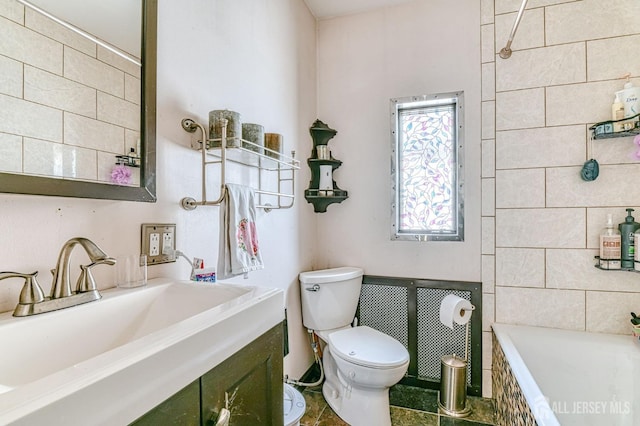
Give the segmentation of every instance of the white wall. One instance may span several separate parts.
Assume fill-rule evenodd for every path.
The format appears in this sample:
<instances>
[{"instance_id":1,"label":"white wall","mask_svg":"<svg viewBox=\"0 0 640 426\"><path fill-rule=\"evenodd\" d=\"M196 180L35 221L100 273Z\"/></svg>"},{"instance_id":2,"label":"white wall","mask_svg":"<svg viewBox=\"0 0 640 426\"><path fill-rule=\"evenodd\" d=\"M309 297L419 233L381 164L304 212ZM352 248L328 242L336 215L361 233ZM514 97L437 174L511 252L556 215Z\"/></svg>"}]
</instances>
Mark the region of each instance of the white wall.
<instances>
[{"instance_id":1,"label":"white wall","mask_svg":"<svg viewBox=\"0 0 640 426\"><path fill-rule=\"evenodd\" d=\"M629 333L629 313L640 306L640 276L634 273L601 271L594 268L594 256L598 254L599 234L605 225L607 213L612 213L616 224L623 221L626 207L636 207L636 218L640 217L638 184L634 181L640 174L632 137L594 141L589 154L589 124L611 119L611 107L615 91L622 89L623 81L619 77L630 71L636 85L640 83L640 63L637 52L640 39L640 3L634 0L599 1L538 0L529 2L512 47L514 51L510 59L502 60L496 54L505 44L520 2L512 0L482 0L482 126L483 250L483 286L493 294L485 295L485 346L490 346L490 326L493 321L599 332ZM600 162L600 176L593 182L581 181L580 174L581 165L591 157ZM484 369L490 368L490 359L485 358Z\"/></svg>"},{"instance_id":2,"label":"white wall","mask_svg":"<svg viewBox=\"0 0 640 426\"><path fill-rule=\"evenodd\" d=\"M218 231L218 207L201 207L192 212L183 211L178 204L183 196L200 196L199 153L188 148L192 137L181 129L180 120L191 115L204 124L208 122L208 110L227 108L241 112L244 121L264 124L266 130L283 134L285 148L307 153L312 146L307 129L315 118L316 99L315 52L315 21L301 0L255 0L235 1L187 0L178 2L159 1L158 43L157 126L158 159L157 166L158 202L153 204L13 195L0 195L1 269L28 272L39 270L41 284L48 289L51 280L48 271L54 266L59 249L66 240L75 236L84 236L93 240L109 254L136 253L140 248L140 224L150 222L173 222L177 224L177 247L190 256L203 257L209 265L215 264L217 257ZM283 288L288 295L291 355L285 359L285 370L295 378L301 374L312 364L305 334L301 327L297 273L312 268L315 251L315 218L302 196L304 183L309 179L308 170L304 169L298 175L298 198L292 209L275 211L263 217L258 224L266 269L251 274L249 280L236 279L231 281ZM0 311L13 310L22 284L17 278L0 282ZM190 269L185 261L150 267L149 277L167 276L185 279ZM96 276L101 288L109 287L114 278L113 268L103 266L96 269ZM255 174L232 172L230 180L256 185ZM214 191L219 185L219 179L213 178L209 182ZM77 259L84 261L78 249Z\"/></svg>"},{"instance_id":3,"label":"white wall","mask_svg":"<svg viewBox=\"0 0 640 426\"><path fill-rule=\"evenodd\" d=\"M480 36L479 31L480 7L478 2L465 2L464 6L447 0L418 0L395 6L318 22L318 117L339 133L328 144L334 156L344 163L333 175L338 187L349 191L349 198L340 204L330 205L326 213L318 214L319 263L323 266L354 265L363 267L366 274L437 279L480 281ZM391 200L390 163L391 155L389 102L391 98L464 90L465 98L465 242L413 242L391 241Z\"/></svg>"}]
</instances>

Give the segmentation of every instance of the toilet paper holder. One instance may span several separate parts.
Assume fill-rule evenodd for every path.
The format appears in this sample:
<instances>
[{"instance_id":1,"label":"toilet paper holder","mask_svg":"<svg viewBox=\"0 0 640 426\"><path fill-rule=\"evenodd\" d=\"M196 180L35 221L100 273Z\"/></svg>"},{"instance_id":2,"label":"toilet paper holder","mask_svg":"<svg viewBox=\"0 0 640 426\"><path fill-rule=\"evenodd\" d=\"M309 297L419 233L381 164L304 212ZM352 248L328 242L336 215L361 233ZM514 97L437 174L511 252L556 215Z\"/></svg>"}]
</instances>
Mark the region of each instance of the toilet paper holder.
<instances>
[{"instance_id":1,"label":"toilet paper holder","mask_svg":"<svg viewBox=\"0 0 640 426\"><path fill-rule=\"evenodd\" d=\"M454 417L467 417L471 412L471 408L466 399L466 381L469 353L469 341L470 321L471 313L475 310L475 306L463 299L451 294L446 297L441 304L440 320L442 324L454 330L455 324L461 325L465 324L464 359L457 357L455 352L451 355L446 355L441 358L441 383L438 404L439 408L447 414ZM445 321L447 318L450 322Z\"/></svg>"},{"instance_id":2,"label":"toilet paper holder","mask_svg":"<svg viewBox=\"0 0 640 426\"><path fill-rule=\"evenodd\" d=\"M469 334L470 330L469 326L471 321L470 320L466 322L465 326L465 330L464 357L464 362L468 362L469 339ZM476 306L472 305L468 307L461 308L462 311L474 311Z\"/></svg>"}]
</instances>

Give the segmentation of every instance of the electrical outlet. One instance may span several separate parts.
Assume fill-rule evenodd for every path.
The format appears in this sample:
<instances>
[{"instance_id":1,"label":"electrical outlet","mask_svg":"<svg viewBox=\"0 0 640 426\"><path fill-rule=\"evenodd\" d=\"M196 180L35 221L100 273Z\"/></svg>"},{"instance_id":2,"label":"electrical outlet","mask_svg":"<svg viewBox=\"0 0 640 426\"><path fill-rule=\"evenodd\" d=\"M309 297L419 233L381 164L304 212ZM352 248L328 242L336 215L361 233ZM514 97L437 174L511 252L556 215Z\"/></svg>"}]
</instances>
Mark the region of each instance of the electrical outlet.
<instances>
[{"instance_id":1,"label":"electrical outlet","mask_svg":"<svg viewBox=\"0 0 640 426\"><path fill-rule=\"evenodd\" d=\"M173 255L175 250L175 246L173 238L173 232L163 232L162 237L162 253L168 255Z\"/></svg>"},{"instance_id":2,"label":"electrical outlet","mask_svg":"<svg viewBox=\"0 0 640 426\"><path fill-rule=\"evenodd\" d=\"M158 256L160 253L159 246L160 248L160 234L155 232L150 234L149 245L149 256Z\"/></svg>"},{"instance_id":3,"label":"electrical outlet","mask_svg":"<svg viewBox=\"0 0 640 426\"><path fill-rule=\"evenodd\" d=\"M142 254L147 256L147 265L152 265L176 261L175 253L176 245L176 224L141 224L141 248Z\"/></svg>"}]
</instances>

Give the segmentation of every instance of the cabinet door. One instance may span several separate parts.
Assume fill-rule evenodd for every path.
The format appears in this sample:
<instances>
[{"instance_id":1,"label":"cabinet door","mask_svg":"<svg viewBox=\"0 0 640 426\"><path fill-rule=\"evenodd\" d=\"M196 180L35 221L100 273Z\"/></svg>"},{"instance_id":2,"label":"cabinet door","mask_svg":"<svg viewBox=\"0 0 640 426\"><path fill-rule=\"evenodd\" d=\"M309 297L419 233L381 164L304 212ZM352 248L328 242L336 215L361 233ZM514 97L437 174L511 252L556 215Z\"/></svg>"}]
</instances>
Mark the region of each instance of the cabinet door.
<instances>
[{"instance_id":1,"label":"cabinet door","mask_svg":"<svg viewBox=\"0 0 640 426\"><path fill-rule=\"evenodd\" d=\"M200 426L200 381L196 380L132 423L132 425L139 426L177 425L184 426Z\"/></svg>"},{"instance_id":2,"label":"cabinet door","mask_svg":"<svg viewBox=\"0 0 640 426\"><path fill-rule=\"evenodd\" d=\"M201 377L202 415L203 425L212 425L221 409L225 408L225 400L228 400L228 408L231 413L230 426L283 426L283 331L281 323L243 348L231 357Z\"/></svg>"}]
</instances>

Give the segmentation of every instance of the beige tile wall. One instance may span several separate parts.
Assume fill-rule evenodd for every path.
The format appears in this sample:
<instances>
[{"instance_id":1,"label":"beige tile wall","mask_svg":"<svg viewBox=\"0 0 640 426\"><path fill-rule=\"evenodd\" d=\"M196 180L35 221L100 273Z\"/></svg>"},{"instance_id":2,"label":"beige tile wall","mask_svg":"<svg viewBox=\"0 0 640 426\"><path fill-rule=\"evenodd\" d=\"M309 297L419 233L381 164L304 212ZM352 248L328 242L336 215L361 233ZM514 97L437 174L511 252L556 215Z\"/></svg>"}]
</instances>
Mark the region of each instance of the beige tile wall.
<instances>
[{"instance_id":1,"label":"beige tile wall","mask_svg":"<svg viewBox=\"0 0 640 426\"><path fill-rule=\"evenodd\" d=\"M484 348L483 379L490 380L491 370L489 329L492 322L523 324L610 333L628 333L629 311L640 310L640 275L632 272L611 272L596 270L593 259L598 252L598 236L604 226L607 213L612 213L616 224L624 220L625 208L640 204L640 162L634 155L636 148L631 137L590 142L589 125L609 119L614 92L622 88L623 81L618 78L629 71L636 85L640 85L640 57L637 53L640 42L640 3L636 0L530 0L512 46L513 55L504 61L496 53L505 45L521 0L482 0L481 33L482 37L483 117L482 123L483 233ZM581 180L579 173L583 163L593 156L600 164L600 177L592 183ZM490 396L491 388L484 383L485 396ZM636 218L640 222L640 208L636 208Z\"/></svg>"},{"instance_id":2,"label":"beige tile wall","mask_svg":"<svg viewBox=\"0 0 640 426\"><path fill-rule=\"evenodd\" d=\"M102 182L109 182L116 155L124 154L137 146L140 128L140 67L118 56L13 0L3 0L0 5L0 122L0 171L41 175ZM132 185L139 185L139 170L134 168Z\"/></svg>"}]
</instances>

